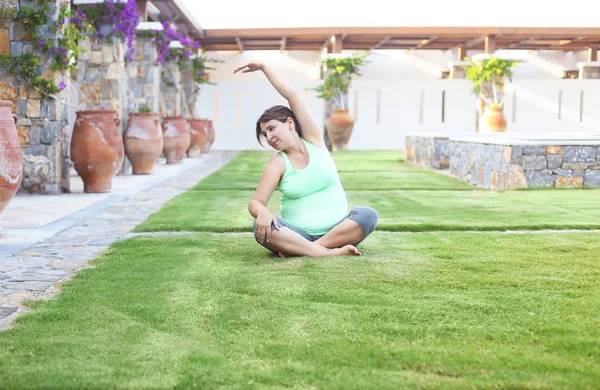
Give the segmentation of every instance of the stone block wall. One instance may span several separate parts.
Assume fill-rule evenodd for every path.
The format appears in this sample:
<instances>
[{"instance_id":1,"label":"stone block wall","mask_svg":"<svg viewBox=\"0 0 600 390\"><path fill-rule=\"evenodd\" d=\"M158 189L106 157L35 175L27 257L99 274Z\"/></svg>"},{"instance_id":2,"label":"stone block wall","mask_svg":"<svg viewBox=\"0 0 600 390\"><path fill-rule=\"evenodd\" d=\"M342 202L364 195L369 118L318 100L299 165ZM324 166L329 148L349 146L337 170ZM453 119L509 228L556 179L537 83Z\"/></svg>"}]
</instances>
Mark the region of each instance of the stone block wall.
<instances>
[{"instance_id":1,"label":"stone block wall","mask_svg":"<svg viewBox=\"0 0 600 390\"><path fill-rule=\"evenodd\" d=\"M136 39L136 46L135 61L128 64L128 83L130 98L127 99L127 105L129 112L135 112L135 106L139 107L145 105L147 105L153 113L159 113L159 108L160 68L157 64L157 51L151 37L138 36Z\"/></svg>"},{"instance_id":2,"label":"stone block wall","mask_svg":"<svg viewBox=\"0 0 600 390\"><path fill-rule=\"evenodd\" d=\"M122 115L125 99L124 95L127 87L127 73L125 69L123 44L119 42L114 43L91 36L86 36L80 41L79 46L85 49L85 53L79 55L78 59L76 79L80 91L79 104L87 110L108 109L116 110L119 118L123 120Z\"/></svg>"},{"instance_id":3,"label":"stone block wall","mask_svg":"<svg viewBox=\"0 0 600 390\"><path fill-rule=\"evenodd\" d=\"M448 137L442 137L433 135L429 136L425 134L421 136L414 136L408 135L406 138L406 162L415 165L428 168L437 169L448 169L450 160L450 143Z\"/></svg>"},{"instance_id":4,"label":"stone block wall","mask_svg":"<svg viewBox=\"0 0 600 390\"><path fill-rule=\"evenodd\" d=\"M580 68L579 69L579 78L582 79L600 79L600 62L596 61L594 62L585 64L581 64Z\"/></svg>"},{"instance_id":5,"label":"stone block wall","mask_svg":"<svg viewBox=\"0 0 600 390\"><path fill-rule=\"evenodd\" d=\"M567 188L587 186L592 187L600 187L600 142L596 145L549 145L528 143L508 145L503 145L456 141L451 141L450 171L451 175L476 186L496 190L512 189L534 187L548 187Z\"/></svg>"},{"instance_id":6,"label":"stone block wall","mask_svg":"<svg viewBox=\"0 0 600 390\"><path fill-rule=\"evenodd\" d=\"M197 97L199 90L193 76L192 72L189 70L181 70L181 86L183 95L182 99L183 105L182 109L183 115L190 119L195 117L195 108Z\"/></svg>"},{"instance_id":7,"label":"stone block wall","mask_svg":"<svg viewBox=\"0 0 600 390\"><path fill-rule=\"evenodd\" d=\"M182 115L182 104L181 81L181 73L177 64L171 61L161 68L161 83L160 85L161 99L160 109L162 118L169 116L178 116Z\"/></svg>"},{"instance_id":8,"label":"stone block wall","mask_svg":"<svg viewBox=\"0 0 600 390\"><path fill-rule=\"evenodd\" d=\"M39 92L29 87L25 81L16 79L0 66L0 100L8 100L13 103L12 110L19 118L17 128L23 155L23 178L19 192L53 194L70 191L69 176L70 157L69 153L70 139L70 129L67 123L66 107L55 99L42 99ZM0 25L0 54L15 56L34 52L34 44L22 24L4 20ZM57 86L63 80L63 76L52 71L50 61L41 61L39 72L43 77L53 79ZM3 0L0 6L5 10L10 8L17 9L22 6L34 7L35 3L31 1ZM54 24L59 15L59 2L50 1L50 24ZM44 39L55 39L58 37L48 29L40 29Z\"/></svg>"}]
</instances>

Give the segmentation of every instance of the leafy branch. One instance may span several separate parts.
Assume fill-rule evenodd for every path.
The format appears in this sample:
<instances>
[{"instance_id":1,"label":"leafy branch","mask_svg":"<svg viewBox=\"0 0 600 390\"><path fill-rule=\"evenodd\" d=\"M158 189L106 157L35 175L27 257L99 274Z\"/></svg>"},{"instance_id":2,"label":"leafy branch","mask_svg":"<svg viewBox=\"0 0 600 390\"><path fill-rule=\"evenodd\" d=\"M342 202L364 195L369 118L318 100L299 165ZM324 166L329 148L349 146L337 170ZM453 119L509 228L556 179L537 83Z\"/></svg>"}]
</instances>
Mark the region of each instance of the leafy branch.
<instances>
[{"instance_id":1,"label":"leafy branch","mask_svg":"<svg viewBox=\"0 0 600 390\"><path fill-rule=\"evenodd\" d=\"M50 57L52 61L51 69L63 73L74 69L77 56L85 51L78 47L77 41L81 33L87 31L89 25L81 13L73 13L68 2L61 2L58 17L54 24L50 26L49 5L45 0L36 0L34 7L22 6L20 10L3 11L0 18L9 18L14 22L23 24L29 38L34 44L33 50ZM58 86L53 79L41 76L40 65L42 61L39 54L29 53L18 55L0 55L0 62L15 78L28 84L32 88L40 93L42 98L55 98L58 93L66 88L66 84L62 81ZM45 39L43 33L38 33L46 28L57 35L57 39Z\"/></svg>"},{"instance_id":2,"label":"leafy branch","mask_svg":"<svg viewBox=\"0 0 600 390\"><path fill-rule=\"evenodd\" d=\"M354 75L360 75L360 67L367 63L366 58L370 52L362 52L356 55L348 57L330 57L321 61L320 65L326 68L327 73L321 85L312 89L318 93L318 97L328 101L332 101L336 107L343 109L347 109L347 95Z\"/></svg>"},{"instance_id":3,"label":"leafy branch","mask_svg":"<svg viewBox=\"0 0 600 390\"><path fill-rule=\"evenodd\" d=\"M470 65L462 67L466 70L466 78L474 83L473 91L481 96L486 103L499 107L503 106L505 100L499 101L497 89L504 86L505 77L512 82L512 67L518 66L518 61L504 59L493 57L473 61L469 60ZM483 94L482 89L485 85L491 85L493 96L493 101L491 101Z\"/></svg>"}]
</instances>

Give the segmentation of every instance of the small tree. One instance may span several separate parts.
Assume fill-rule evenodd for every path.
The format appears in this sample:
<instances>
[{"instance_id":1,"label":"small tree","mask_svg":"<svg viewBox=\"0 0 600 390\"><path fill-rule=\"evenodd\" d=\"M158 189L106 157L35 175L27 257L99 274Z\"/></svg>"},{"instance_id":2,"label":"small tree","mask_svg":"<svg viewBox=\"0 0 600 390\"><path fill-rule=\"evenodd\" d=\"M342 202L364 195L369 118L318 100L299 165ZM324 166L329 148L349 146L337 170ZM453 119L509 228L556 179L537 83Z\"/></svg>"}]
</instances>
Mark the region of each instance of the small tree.
<instances>
[{"instance_id":1,"label":"small tree","mask_svg":"<svg viewBox=\"0 0 600 390\"><path fill-rule=\"evenodd\" d=\"M504 76L510 81L512 81L512 72L511 68L517 66L518 62L513 60L503 59L494 57L470 61L470 65L464 67L466 71L466 78L474 83L473 92L478 93L487 104L498 107L503 107L504 100L500 101L498 97L498 92L497 87L502 88L504 84ZM493 100L488 99L482 91L482 87L491 84Z\"/></svg>"},{"instance_id":2,"label":"small tree","mask_svg":"<svg viewBox=\"0 0 600 390\"><path fill-rule=\"evenodd\" d=\"M349 57L330 57L321 61L321 66L327 68L327 73L321 85L312 89L318 92L318 97L328 101L332 101L338 109L348 109L348 92L354 75L360 75L359 68L367 63L366 58L370 52L362 52Z\"/></svg>"}]
</instances>

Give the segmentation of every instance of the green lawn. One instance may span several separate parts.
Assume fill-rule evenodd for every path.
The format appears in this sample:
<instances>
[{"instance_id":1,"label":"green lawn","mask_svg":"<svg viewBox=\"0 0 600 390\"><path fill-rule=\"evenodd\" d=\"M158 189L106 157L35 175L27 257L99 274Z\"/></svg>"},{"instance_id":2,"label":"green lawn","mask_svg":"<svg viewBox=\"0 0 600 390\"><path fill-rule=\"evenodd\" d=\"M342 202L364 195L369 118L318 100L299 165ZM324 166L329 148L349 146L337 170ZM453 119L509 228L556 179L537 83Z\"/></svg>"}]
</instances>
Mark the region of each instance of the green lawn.
<instances>
[{"instance_id":1,"label":"green lawn","mask_svg":"<svg viewBox=\"0 0 600 390\"><path fill-rule=\"evenodd\" d=\"M399 162L404 162L404 151L379 151L375 153L371 153L356 151L351 151L347 152L332 154L339 172L366 171L393 171L414 170L414 168L406 164L399 164ZM247 151L242 153L224 169L229 172L261 172L268 161L276 152L265 152Z\"/></svg>"},{"instance_id":2,"label":"green lawn","mask_svg":"<svg viewBox=\"0 0 600 390\"><path fill-rule=\"evenodd\" d=\"M411 177L429 175L428 189L365 189L347 191L350 205L371 205L380 213L379 229L360 245L362 257L279 259L257 244L250 233L223 234L210 232L251 232L252 220L246 209L252 190L244 189L242 179L261 173L249 168L266 161L268 153L247 153L170 202L135 230L139 231L199 231L193 234L144 236L116 243L89 268L78 273L54 300L30 302L31 312L19 318L12 330L0 333L0 389L150 388L155 389L220 388L249 389L277 388L376 389L467 388L540 389L595 388L600 381L600 270L598 263L600 232L544 232L512 233L484 230L600 228L597 190L484 191L434 187L449 177L406 166L396 152L335 154L342 177L355 178L355 185L366 185L371 175L408 183ZM362 182L354 167L360 163L372 168ZM278 214L278 192L269 207Z\"/></svg>"},{"instance_id":3,"label":"green lawn","mask_svg":"<svg viewBox=\"0 0 600 390\"><path fill-rule=\"evenodd\" d=\"M600 229L600 209L597 198L600 191L585 190L508 191L502 192L480 191L406 191L347 191L350 207L361 205L370 206L377 210L379 215L378 230L393 231L485 230L596 229ZM150 231L210 231L214 232L233 231L251 231L253 220L246 208L253 192L248 190L188 191L167 203L161 211L154 214L134 230L139 232ZM275 192L268 206L275 215L279 215L279 192Z\"/></svg>"},{"instance_id":4,"label":"green lawn","mask_svg":"<svg viewBox=\"0 0 600 390\"><path fill-rule=\"evenodd\" d=\"M339 175L345 190L399 190L404 189L419 190L472 190L473 188L467 184L445 175L436 172L424 170L407 170L401 171L372 171L368 172L350 171L341 171ZM195 190L255 190L263 172L234 172L227 170L215 172L192 188Z\"/></svg>"},{"instance_id":5,"label":"green lawn","mask_svg":"<svg viewBox=\"0 0 600 390\"><path fill-rule=\"evenodd\" d=\"M580 189L563 190L515 191L492 191L476 189L458 180L437 172L413 167L401 161L395 152L352 152L347 154L334 154L348 198L350 207L361 205L371 206L378 211L380 218L378 229L388 231L491 230L600 229L600 211L595 195L600 191ZM136 228L137 232L166 230L176 231L244 232L252 230L252 219L246 208L261 174L262 170L250 170L249 166L262 167L272 153L245 152L225 167L204 179L190 191L175 198L162 209ZM279 215L279 192L275 191L268 206L274 214ZM366 173L355 170L358 165L373 168ZM383 167L396 166L379 171L373 169L379 164Z\"/></svg>"},{"instance_id":6,"label":"green lawn","mask_svg":"<svg viewBox=\"0 0 600 390\"><path fill-rule=\"evenodd\" d=\"M0 389L40 388L359 388L592 388L600 383L599 358L600 271L597 266L600 238L598 233L544 234L460 233L456 232L405 234L378 232L362 245L364 256L320 259L297 258L281 261L256 244L250 235L203 234L165 237L140 237L113 245L111 252L95 262L96 268L83 270L54 301L36 303L33 313L21 318L14 329L0 335Z\"/></svg>"}]
</instances>

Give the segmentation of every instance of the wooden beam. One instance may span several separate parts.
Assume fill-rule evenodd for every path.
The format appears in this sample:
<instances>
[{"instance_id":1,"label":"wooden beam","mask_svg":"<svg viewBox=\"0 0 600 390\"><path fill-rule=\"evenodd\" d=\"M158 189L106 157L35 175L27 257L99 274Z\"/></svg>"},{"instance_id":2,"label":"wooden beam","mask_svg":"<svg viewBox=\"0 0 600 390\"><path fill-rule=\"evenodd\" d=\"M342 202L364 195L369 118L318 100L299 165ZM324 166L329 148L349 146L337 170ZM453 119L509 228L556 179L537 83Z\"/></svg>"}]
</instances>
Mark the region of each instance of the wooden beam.
<instances>
[{"instance_id":1,"label":"wooden beam","mask_svg":"<svg viewBox=\"0 0 600 390\"><path fill-rule=\"evenodd\" d=\"M236 37L235 39L238 49L241 52L239 53L243 53L244 49L243 43L239 37Z\"/></svg>"},{"instance_id":2,"label":"wooden beam","mask_svg":"<svg viewBox=\"0 0 600 390\"><path fill-rule=\"evenodd\" d=\"M463 61L468 56L467 53L467 48L464 46L459 46L457 50L457 56L459 60L459 61Z\"/></svg>"},{"instance_id":3,"label":"wooden beam","mask_svg":"<svg viewBox=\"0 0 600 390\"><path fill-rule=\"evenodd\" d=\"M280 47L280 51L284 52L283 51L285 50L287 41L287 37L282 37Z\"/></svg>"},{"instance_id":4,"label":"wooden beam","mask_svg":"<svg viewBox=\"0 0 600 390\"><path fill-rule=\"evenodd\" d=\"M329 51L329 45L331 40L333 36L329 36L321 46L319 49L319 52L323 50L324 48L328 48L328 53Z\"/></svg>"},{"instance_id":5,"label":"wooden beam","mask_svg":"<svg viewBox=\"0 0 600 390\"><path fill-rule=\"evenodd\" d=\"M420 44L415 47L415 49L419 49L427 45L428 44L433 42L439 38L439 36L435 36L428 39L424 40L420 43Z\"/></svg>"},{"instance_id":6,"label":"wooden beam","mask_svg":"<svg viewBox=\"0 0 600 390\"><path fill-rule=\"evenodd\" d=\"M522 45L531 44L535 43L535 38L533 37L529 37L528 39L524 40L511 44L506 48L509 49L510 49L518 47Z\"/></svg>"},{"instance_id":7,"label":"wooden beam","mask_svg":"<svg viewBox=\"0 0 600 390\"><path fill-rule=\"evenodd\" d=\"M588 50L588 61L598 61L598 57L597 53L598 49L597 47L589 47Z\"/></svg>"},{"instance_id":8,"label":"wooden beam","mask_svg":"<svg viewBox=\"0 0 600 390\"><path fill-rule=\"evenodd\" d=\"M478 37L508 35L557 37L572 36L600 35L599 29L592 27L577 28L535 27L522 28L514 27L317 27L315 28L263 28L241 29L211 29L204 30L206 38L225 38L236 36L243 38L251 37L256 38L279 38L283 36L291 37L302 36L325 37L339 34L383 36L391 35L396 36L440 36L444 37L455 36L469 36Z\"/></svg>"},{"instance_id":9,"label":"wooden beam","mask_svg":"<svg viewBox=\"0 0 600 390\"><path fill-rule=\"evenodd\" d=\"M493 36L486 36L485 39L485 43L484 47L485 53L489 54L493 54L496 50L496 44L495 37Z\"/></svg>"},{"instance_id":10,"label":"wooden beam","mask_svg":"<svg viewBox=\"0 0 600 390\"><path fill-rule=\"evenodd\" d=\"M341 35L343 34L338 34L334 36L333 45L332 49L333 53L342 53L343 47L343 39L346 37Z\"/></svg>"},{"instance_id":11,"label":"wooden beam","mask_svg":"<svg viewBox=\"0 0 600 390\"><path fill-rule=\"evenodd\" d=\"M559 43L558 45L554 45L548 48L548 49L552 50L561 49L567 45L580 41L586 38L586 37L581 36L570 40L564 40L560 42Z\"/></svg>"},{"instance_id":12,"label":"wooden beam","mask_svg":"<svg viewBox=\"0 0 600 390\"><path fill-rule=\"evenodd\" d=\"M467 48L470 48L480 44L481 43L485 41L486 37L484 36L476 38L475 38L465 43L463 46Z\"/></svg>"},{"instance_id":13,"label":"wooden beam","mask_svg":"<svg viewBox=\"0 0 600 390\"><path fill-rule=\"evenodd\" d=\"M387 42L392 39L392 36L387 36L381 40L376 44L372 46L370 50L374 50L382 46Z\"/></svg>"},{"instance_id":14,"label":"wooden beam","mask_svg":"<svg viewBox=\"0 0 600 390\"><path fill-rule=\"evenodd\" d=\"M243 46L246 50L251 46L267 46L275 48L280 48L281 46L281 40L275 39L269 39L265 40L261 39L245 39L243 42Z\"/></svg>"},{"instance_id":15,"label":"wooden beam","mask_svg":"<svg viewBox=\"0 0 600 390\"><path fill-rule=\"evenodd\" d=\"M146 0L138 0L136 1L137 5L137 10L141 15L141 22L148 22L148 1Z\"/></svg>"}]
</instances>

